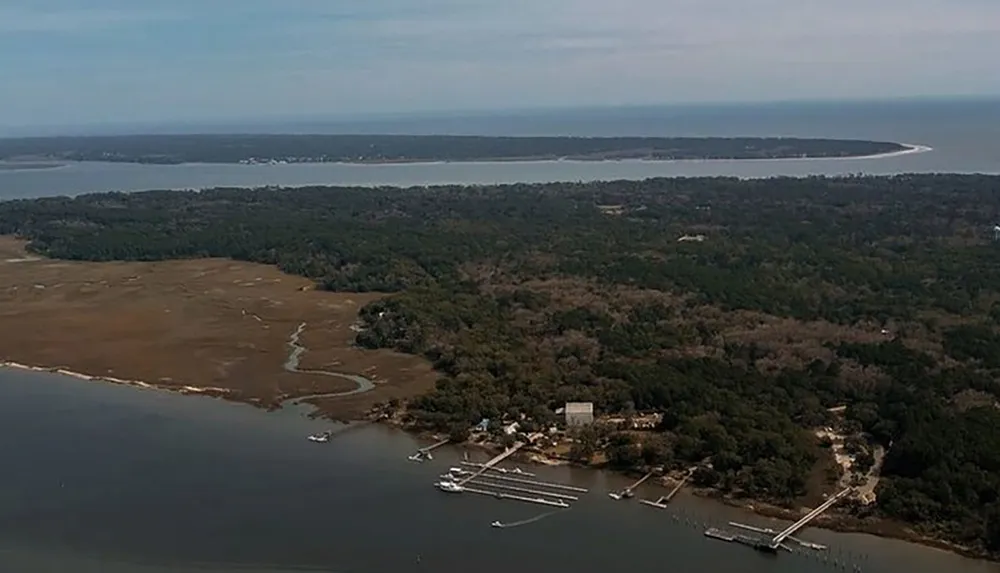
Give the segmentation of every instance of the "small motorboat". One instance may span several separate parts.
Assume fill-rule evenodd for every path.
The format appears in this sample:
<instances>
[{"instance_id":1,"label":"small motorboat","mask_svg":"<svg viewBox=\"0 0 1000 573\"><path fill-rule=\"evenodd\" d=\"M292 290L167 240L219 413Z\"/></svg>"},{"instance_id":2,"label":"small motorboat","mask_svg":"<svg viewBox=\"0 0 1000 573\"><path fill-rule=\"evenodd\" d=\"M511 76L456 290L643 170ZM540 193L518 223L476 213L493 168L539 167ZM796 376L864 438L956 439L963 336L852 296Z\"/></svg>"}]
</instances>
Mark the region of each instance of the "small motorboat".
<instances>
[{"instance_id":1,"label":"small motorboat","mask_svg":"<svg viewBox=\"0 0 1000 573\"><path fill-rule=\"evenodd\" d=\"M444 480L435 484L436 487L441 490L450 493L460 493L464 491L464 488L453 481Z\"/></svg>"},{"instance_id":2,"label":"small motorboat","mask_svg":"<svg viewBox=\"0 0 1000 573\"><path fill-rule=\"evenodd\" d=\"M310 435L307 439L312 442L320 443L324 443L329 441L333 432L327 431L321 433Z\"/></svg>"},{"instance_id":3,"label":"small motorboat","mask_svg":"<svg viewBox=\"0 0 1000 573\"><path fill-rule=\"evenodd\" d=\"M499 521L493 521L491 524L491 526L496 528L500 528L504 527L504 524Z\"/></svg>"},{"instance_id":4,"label":"small motorboat","mask_svg":"<svg viewBox=\"0 0 1000 573\"><path fill-rule=\"evenodd\" d=\"M417 462L423 462L424 458L420 453L416 453L411 455L406 458L410 461Z\"/></svg>"}]
</instances>

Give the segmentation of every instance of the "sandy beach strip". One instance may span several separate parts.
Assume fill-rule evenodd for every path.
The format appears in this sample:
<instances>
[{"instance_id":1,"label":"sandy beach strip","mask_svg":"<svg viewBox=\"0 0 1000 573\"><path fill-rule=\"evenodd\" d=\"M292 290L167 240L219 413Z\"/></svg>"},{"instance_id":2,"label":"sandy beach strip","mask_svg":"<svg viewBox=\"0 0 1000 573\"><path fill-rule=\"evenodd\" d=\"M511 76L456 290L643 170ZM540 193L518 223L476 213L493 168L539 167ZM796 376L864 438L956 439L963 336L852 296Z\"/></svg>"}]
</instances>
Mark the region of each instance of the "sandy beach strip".
<instances>
[{"instance_id":1,"label":"sandy beach strip","mask_svg":"<svg viewBox=\"0 0 1000 573\"><path fill-rule=\"evenodd\" d=\"M232 390L216 387L198 387L186 385L180 386L157 385L137 380L122 379L110 376L93 376L58 367L43 367L33 366L11 361L1 361L0 368L6 368L36 372L55 374L88 381L98 381L146 389L177 392L183 394L199 394L222 395L229 394Z\"/></svg>"}]
</instances>

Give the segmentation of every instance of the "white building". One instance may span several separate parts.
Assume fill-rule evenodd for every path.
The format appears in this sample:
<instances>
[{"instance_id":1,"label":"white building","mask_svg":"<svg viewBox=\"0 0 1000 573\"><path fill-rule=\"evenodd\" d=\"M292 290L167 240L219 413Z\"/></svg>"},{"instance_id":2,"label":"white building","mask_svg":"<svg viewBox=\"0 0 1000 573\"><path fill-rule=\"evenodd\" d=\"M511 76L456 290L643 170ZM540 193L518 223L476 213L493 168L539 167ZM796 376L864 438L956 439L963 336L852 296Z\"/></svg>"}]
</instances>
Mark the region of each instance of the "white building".
<instances>
[{"instance_id":1,"label":"white building","mask_svg":"<svg viewBox=\"0 0 1000 573\"><path fill-rule=\"evenodd\" d=\"M564 408L565 422L568 427L580 426L592 424L594 420L593 411L593 402L567 402Z\"/></svg>"}]
</instances>

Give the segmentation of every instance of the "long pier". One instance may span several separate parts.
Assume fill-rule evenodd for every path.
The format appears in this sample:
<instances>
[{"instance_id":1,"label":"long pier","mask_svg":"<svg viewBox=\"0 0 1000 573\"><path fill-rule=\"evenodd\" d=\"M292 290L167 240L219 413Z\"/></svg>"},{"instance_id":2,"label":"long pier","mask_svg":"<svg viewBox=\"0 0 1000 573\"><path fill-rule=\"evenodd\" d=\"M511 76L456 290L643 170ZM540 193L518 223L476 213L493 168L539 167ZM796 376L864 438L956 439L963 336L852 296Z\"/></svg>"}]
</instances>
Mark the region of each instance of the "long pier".
<instances>
[{"instance_id":1,"label":"long pier","mask_svg":"<svg viewBox=\"0 0 1000 573\"><path fill-rule=\"evenodd\" d=\"M425 455L440 447L445 445L450 442L450 439L444 439L429 446L424 447L417 450Z\"/></svg>"},{"instance_id":2,"label":"long pier","mask_svg":"<svg viewBox=\"0 0 1000 573\"><path fill-rule=\"evenodd\" d=\"M524 496L499 492L482 490L466 487L462 491L471 493L493 497L499 499L507 499L536 504L562 508L570 506L564 502L554 501L541 498L532 498Z\"/></svg>"},{"instance_id":3,"label":"long pier","mask_svg":"<svg viewBox=\"0 0 1000 573\"><path fill-rule=\"evenodd\" d=\"M504 489L521 493L546 496L571 501L577 501L579 497L567 494L538 490L531 489L510 485L487 482L479 480L473 480L467 483L474 485L500 489Z\"/></svg>"},{"instance_id":4,"label":"long pier","mask_svg":"<svg viewBox=\"0 0 1000 573\"><path fill-rule=\"evenodd\" d=\"M768 543L769 550L775 550L782 544L784 540L792 535L835 504L841 499L853 491L853 488L847 488L830 497L822 504L776 535Z\"/></svg>"},{"instance_id":5,"label":"long pier","mask_svg":"<svg viewBox=\"0 0 1000 573\"><path fill-rule=\"evenodd\" d=\"M484 464L479 469L468 476L456 482L458 486L463 486L470 481L486 472L494 466L515 453L525 445L525 442L516 442L513 446L502 453L496 456Z\"/></svg>"},{"instance_id":6,"label":"long pier","mask_svg":"<svg viewBox=\"0 0 1000 573\"><path fill-rule=\"evenodd\" d=\"M609 493L609 496L617 500L631 498L635 489L654 475L653 471L648 472L642 477L631 485L616 493L615 492Z\"/></svg>"},{"instance_id":7,"label":"long pier","mask_svg":"<svg viewBox=\"0 0 1000 573\"><path fill-rule=\"evenodd\" d=\"M507 475L488 473L477 474L477 476L486 479L502 481L527 485L541 486L553 489L557 489L579 493L587 493L588 489L564 484L519 478L511 477ZM462 471L469 474L473 474L476 472L469 472L467 469Z\"/></svg>"}]
</instances>

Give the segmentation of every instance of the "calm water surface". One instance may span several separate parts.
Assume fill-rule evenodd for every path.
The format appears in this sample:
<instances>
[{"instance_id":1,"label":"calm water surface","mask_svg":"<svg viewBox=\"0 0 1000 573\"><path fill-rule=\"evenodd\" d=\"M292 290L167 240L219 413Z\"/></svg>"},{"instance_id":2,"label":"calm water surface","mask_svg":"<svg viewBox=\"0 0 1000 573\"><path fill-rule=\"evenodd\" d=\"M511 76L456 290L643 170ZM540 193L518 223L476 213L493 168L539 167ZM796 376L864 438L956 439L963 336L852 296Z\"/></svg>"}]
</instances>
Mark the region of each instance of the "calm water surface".
<instances>
[{"instance_id":1,"label":"calm water surface","mask_svg":"<svg viewBox=\"0 0 1000 573\"><path fill-rule=\"evenodd\" d=\"M303 436L326 425L291 411L270 414L244 406L212 400L71 379L45 374L0 369L0 570L14 573L57 572L265 571L272 572L311 570L356 573L477 570L482 572L599 571L619 570L627 562L631 571L660 571L667 563L676 571L803 573L842 570L815 557L785 554L774 558L702 537L703 528L730 520L763 521L733 509L682 495L668 511L610 500L604 493L623 484L622 477L560 467L536 470L544 477L575 482L592 490L569 510L520 528L497 530L488 526L492 520L513 521L544 513L544 508L468 495L452 496L433 490L431 482L458 459L458 451L445 451L433 461L418 465L405 459L417 443L404 433L373 426L349 432L324 445L308 443ZM864 536L809 530L800 536L830 545L829 557L879 573L997 573L1000 567L922 547ZM663 492L654 486L639 493L654 498Z\"/></svg>"}]
</instances>

